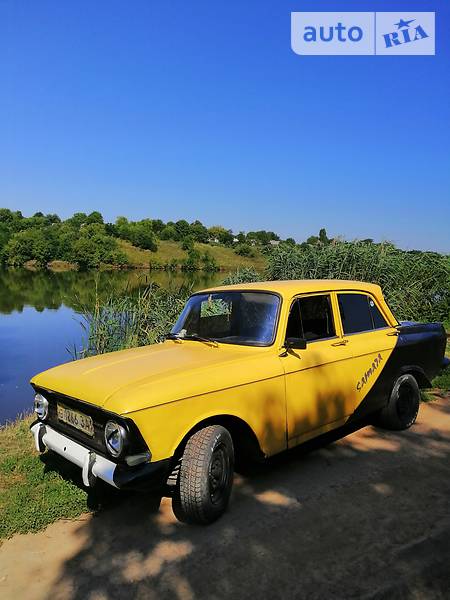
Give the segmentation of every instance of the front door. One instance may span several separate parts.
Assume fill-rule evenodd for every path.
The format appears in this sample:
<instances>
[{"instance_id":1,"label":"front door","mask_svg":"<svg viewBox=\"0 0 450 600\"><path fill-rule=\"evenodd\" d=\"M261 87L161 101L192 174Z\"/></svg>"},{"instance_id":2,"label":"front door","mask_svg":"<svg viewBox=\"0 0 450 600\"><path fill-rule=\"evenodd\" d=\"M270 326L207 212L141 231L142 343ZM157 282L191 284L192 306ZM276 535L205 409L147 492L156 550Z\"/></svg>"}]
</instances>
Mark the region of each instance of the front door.
<instances>
[{"instance_id":1,"label":"front door","mask_svg":"<svg viewBox=\"0 0 450 600\"><path fill-rule=\"evenodd\" d=\"M348 341L340 335L340 329L334 316L337 312L336 298L333 293L302 296L293 301L286 330L286 337L306 338L307 346L305 350L289 350L282 354L280 359L285 370L286 385L288 446L293 446L318 434L343 424L347 416L353 411L354 403L353 382L349 374L349 365L351 357Z\"/></svg>"}]
</instances>

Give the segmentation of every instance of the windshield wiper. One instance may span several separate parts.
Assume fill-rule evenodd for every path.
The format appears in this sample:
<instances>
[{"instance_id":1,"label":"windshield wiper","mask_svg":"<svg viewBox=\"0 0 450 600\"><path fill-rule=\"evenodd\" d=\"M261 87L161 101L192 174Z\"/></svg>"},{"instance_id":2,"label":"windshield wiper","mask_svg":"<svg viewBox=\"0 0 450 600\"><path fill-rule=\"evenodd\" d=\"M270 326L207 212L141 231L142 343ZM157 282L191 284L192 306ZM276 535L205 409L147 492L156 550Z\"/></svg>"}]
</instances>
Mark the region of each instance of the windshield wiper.
<instances>
[{"instance_id":1,"label":"windshield wiper","mask_svg":"<svg viewBox=\"0 0 450 600\"><path fill-rule=\"evenodd\" d=\"M217 341L213 338L208 337L204 336L200 336L197 334L187 334L189 335L185 335L183 339L185 339L204 342L208 343L212 343L213 345L218 346L219 345Z\"/></svg>"},{"instance_id":2,"label":"windshield wiper","mask_svg":"<svg viewBox=\"0 0 450 600\"><path fill-rule=\"evenodd\" d=\"M217 347L219 346L218 341L213 338L208 337L204 336L200 336L197 334L187 334L183 335L172 333L165 335L166 339L181 340L187 340L198 341L206 343L210 343Z\"/></svg>"},{"instance_id":3,"label":"windshield wiper","mask_svg":"<svg viewBox=\"0 0 450 600\"><path fill-rule=\"evenodd\" d=\"M164 339L181 340L184 338L178 334L176 334L171 332L164 335Z\"/></svg>"}]
</instances>

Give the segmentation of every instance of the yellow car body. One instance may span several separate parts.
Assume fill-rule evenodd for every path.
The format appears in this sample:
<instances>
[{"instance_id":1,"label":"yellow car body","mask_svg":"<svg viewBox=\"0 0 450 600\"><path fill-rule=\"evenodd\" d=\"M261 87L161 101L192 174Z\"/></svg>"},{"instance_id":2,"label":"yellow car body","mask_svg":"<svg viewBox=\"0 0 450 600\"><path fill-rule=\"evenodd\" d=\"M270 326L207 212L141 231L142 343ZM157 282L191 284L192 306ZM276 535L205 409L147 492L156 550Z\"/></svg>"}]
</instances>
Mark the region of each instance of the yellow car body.
<instances>
[{"instance_id":1,"label":"yellow car body","mask_svg":"<svg viewBox=\"0 0 450 600\"><path fill-rule=\"evenodd\" d=\"M398 359L390 360L395 348L399 346L399 324L391 312L378 285L353 281L327 280L280 281L224 286L196 293L201 294L237 291L271 293L280 298L273 342L266 346L212 343L186 339L170 339L158 344L101 355L58 366L35 376L31 382L36 391L44 395L54 395L63 403L73 401L81 414L93 406L110 417L118 414L138 431L148 451L147 462L169 465L191 435L205 423L222 423L231 431L235 447L239 446L238 435L249 435L261 454L268 457L343 425L350 419L366 415L386 403L393 381L403 369L416 370L417 380L424 385L441 364L441 349L430 351L429 364L409 360L408 350L399 350ZM288 319L296 300L317 295L326 296L331 308L335 334L327 338L308 341L303 349L285 348ZM382 317L378 317L382 326L348 335L344 331L339 299L342 293L366 296L371 306L375 305ZM437 329L426 336L433 347L442 330ZM83 440L77 431L78 443L90 449L89 439ZM45 435L34 429L37 447ZM71 428L66 426L63 433L71 438Z\"/></svg>"}]
</instances>

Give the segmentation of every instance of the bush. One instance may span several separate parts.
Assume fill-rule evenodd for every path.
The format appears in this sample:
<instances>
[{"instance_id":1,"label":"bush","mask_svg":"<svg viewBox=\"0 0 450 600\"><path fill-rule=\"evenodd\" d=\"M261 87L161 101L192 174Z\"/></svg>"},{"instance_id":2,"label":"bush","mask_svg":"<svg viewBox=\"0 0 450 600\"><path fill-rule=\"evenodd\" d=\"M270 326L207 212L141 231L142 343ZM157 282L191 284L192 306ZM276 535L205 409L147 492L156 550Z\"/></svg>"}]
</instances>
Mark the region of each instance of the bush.
<instances>
[{"instance_id":1,"label":"bush","mask_svg":"<svg viewBox=\"0 0 450 600\"><path fill-rule=\"evenodd\" d=\"M245 243L241 244L238 244L235 248L235 253L240 256L249 257L254 257L255 255L254 251L250 245Z\"/></svg>"},{"instance_id":2,"label":"bush","mask_svg":"<svg viewBox=\"0 0 450 600\"><path fill-rule=\"evenodd\" d=\"M194 238L191 236L186 236L181 242L181 246L182 250L187 251L193 250L194 248Z\"/></svg>"},{"instance_id":3,"label":"bush","mask_svg":"<svg viewBox=\"0 0 450 600\"><path fill-rule=\"evenodd\" d=\"M207 250L203 255L201 259L202 263L202 270L206 272L215 272L219 270L219 268L215 259Z\"/></svg>"},{"instance_id":4,"label":"bush","mask_svg":"<svg viewBox=\"0 0 450 600\"><path fill-rule=\"evenodd\" d=\"M201 258L199 252L193 248L188 251L188 256L181 264L181 270L191 272L200 270L200 260Z\"/></svg>"}]
</instances>

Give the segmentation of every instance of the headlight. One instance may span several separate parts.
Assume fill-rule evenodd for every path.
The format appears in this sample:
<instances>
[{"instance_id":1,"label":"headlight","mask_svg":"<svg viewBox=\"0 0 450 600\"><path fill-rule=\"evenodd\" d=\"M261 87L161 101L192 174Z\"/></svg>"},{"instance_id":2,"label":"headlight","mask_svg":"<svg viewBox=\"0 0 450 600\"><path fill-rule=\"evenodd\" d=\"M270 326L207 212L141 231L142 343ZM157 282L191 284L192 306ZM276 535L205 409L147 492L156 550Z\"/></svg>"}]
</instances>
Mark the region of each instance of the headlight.
<instances>
[{"instance_id":1,"label":"headlight","mask_svg":"<svg viewBox=\"0 0 450 600\"><path fill-rule=\"evenodd\" d=\"M34 411L40 420L45 420L48 415L48 400L39 393L35 395L34 404Z\"/></svg>"},{"instance_id":2,"label":"headlight","mask_svg":"<svg viewBox=\"0 0 450 600\"><path fill-rule=\"evenodd\" d=\"M106 447L108 451L112 456L117 457L121 454L124 448L126 441L127 436L126 431L122 426L117 423L113 421L108 421L105 426L105 430L104 435Z\"/></svg>"}]
</instances>

